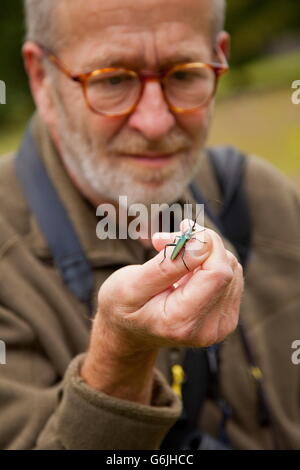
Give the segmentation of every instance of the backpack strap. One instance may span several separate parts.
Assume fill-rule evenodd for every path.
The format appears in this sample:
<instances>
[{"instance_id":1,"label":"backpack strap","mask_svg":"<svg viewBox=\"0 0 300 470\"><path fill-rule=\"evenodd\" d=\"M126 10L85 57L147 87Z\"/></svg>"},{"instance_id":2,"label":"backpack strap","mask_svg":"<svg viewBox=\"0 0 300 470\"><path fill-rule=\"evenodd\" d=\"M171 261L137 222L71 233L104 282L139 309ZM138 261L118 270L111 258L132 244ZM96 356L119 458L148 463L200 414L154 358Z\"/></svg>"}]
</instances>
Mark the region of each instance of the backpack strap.
<instances>
[{"instance_id":1,"label":"backpack strap","mask_svg":"<svg viewBox=\"0 0 300 470\"><path fill-rule=\"evenodd\" d=\"M208 148L207 153L220 189L222 196L222 209L219 215L212 214L203 196L196 187L194 182L190 187L194 197L198 203L204 203L206 212L211 219L224 236L230 241L237 251L242 267L246 267L251 246L251 224L248 206L243 185L245 167L246 159L244 154L232 147L222 147Z\"/></svg>"},{"instance_id":2,"label":"backpack strap","mask_svg":"<svg viewBox=\"0 0 300 470\"><path fill-rule=\"evenodd\" d=\"M77 234L65 208L62 203L48 175L33 138L30 126L26 131L15 161L16 174L29 207L34 215L44 236L47 241L55 263L58 268L65 283L74 295L82 302L87 304L90 314L92 313L91 301L94 282L91 267L86 257Z\"/></svg>"}]
</instances>

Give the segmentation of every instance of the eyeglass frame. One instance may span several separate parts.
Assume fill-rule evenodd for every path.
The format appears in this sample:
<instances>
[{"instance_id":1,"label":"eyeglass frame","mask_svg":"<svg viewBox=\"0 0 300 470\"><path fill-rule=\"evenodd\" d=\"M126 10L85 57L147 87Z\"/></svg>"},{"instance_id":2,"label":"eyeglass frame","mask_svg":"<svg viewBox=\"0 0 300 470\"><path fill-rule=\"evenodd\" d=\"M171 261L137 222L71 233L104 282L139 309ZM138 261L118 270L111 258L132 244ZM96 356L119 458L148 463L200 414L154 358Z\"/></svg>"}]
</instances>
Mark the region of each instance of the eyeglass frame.
<instances>
[{"instance_id":1,"label":"eyeglass frame","mask_svg":"<svg viewBox=\"0 0 300 470\"><path fill-rule=\"evenodd\" d=\"M128 115L134 112L139 103L144 92L145 82L157 81L162 85L163 83L170 74L178 70L187 70L191 68L207 68L213 71L215 75L215 81L213 91L205 103L191 109L187 109L173 105L167 97L163 86L161 86L162 92L165 100L170 110L176 113L185 114L194 112L204 107L212 100L215 95L220 77L230 69L224 54L224 63L218 63L214 62L210 63L196 62L183 63L174 65L163 71L157 72L143 72L122 67L107 67L94 70L90 72L78 74L73 74L62 63L51 50L42 46L37 44L44 56L69 78L80 85L82 89L85 102L88 108L93 112L97 114L109 117L119 117ZM87 85L91 77L112 72L123 72L128 73L139 79L141 86L141 91L137 99L135 104L122 113L109 113L96 110L91 104L88 97Z\"/></svg>"}]
</instances>

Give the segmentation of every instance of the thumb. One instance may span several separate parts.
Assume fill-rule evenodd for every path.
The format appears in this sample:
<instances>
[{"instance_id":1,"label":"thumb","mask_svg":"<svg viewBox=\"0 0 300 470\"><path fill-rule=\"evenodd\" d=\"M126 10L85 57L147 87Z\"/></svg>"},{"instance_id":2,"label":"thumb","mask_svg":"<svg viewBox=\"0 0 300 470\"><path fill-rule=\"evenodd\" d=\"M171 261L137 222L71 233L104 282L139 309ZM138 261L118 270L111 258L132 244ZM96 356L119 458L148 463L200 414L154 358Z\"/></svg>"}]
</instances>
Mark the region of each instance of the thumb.
<instances>
[{"instance_id":1,"label":"thumb","mask_svg":"<svg viewBox=\"0 0 300 470\"><path fill-rule=\"evenodd\" d=\"M170 256L173 250L174 246L164 248L167 243L174 240L174 234L169 234L169 240L165 238L163 240L155 235L153 240L153 244L160 247L160 253L147 262L140 266L135 266L127 277L127 281L129 285L129 290L134 296L139 305L143 305L154 296L171 287L189 272L199 268L209 257L212 251L213 242L211 234L203 231L202 227L198 226L199 230L193 236L194 239L188 241L175 260L171 260ZM160 244L161 240L164 243Z\"/></svg>"}]
</instances>

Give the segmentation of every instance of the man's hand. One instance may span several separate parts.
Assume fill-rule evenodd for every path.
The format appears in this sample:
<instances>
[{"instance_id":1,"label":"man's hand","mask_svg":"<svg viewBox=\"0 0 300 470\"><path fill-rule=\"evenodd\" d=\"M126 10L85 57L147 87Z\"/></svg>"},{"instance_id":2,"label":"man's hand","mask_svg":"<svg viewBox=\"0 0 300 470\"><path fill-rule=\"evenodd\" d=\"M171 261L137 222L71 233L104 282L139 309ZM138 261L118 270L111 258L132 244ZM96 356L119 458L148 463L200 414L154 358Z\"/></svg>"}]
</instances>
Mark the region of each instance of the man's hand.
<instances>
[{"instance_id":1,"label":"man's hand","mask_svg":"<svg viewBox=\"0 0 300 470\"><path fill-rule=\"evenodd\" d=\"M232 253L226 250L220 237L213 231L196 226L197 231L186 245L184 260L190 270L188 273L180 255L173 261L169 258L173 247L167 247L167 255L164 261L163 249L167 243L172 243L176 234L170 234L169 239L154 236L153 245L158 250L162 250L157 256L142 265L128 266L117 271L106 280L99 292L99 310L94 321L90 347L81 374L91 386L117 397L150 404L153 367L157 353L160 347L171 346L204 347L221 341L235 329L238 321L240 302L243 286L242 268ZM181 226L182 232L189 227L189 221L184 221Z\"/></svg>"}]
</instances>

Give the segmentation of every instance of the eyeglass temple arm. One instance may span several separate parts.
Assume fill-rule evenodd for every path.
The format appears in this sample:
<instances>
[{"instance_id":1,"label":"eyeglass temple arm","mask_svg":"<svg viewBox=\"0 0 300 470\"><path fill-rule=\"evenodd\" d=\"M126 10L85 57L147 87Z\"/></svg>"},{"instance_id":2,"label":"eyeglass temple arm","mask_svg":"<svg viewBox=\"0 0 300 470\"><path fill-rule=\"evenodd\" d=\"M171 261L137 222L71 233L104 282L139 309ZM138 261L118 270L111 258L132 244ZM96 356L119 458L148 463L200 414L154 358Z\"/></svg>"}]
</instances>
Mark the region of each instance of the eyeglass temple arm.
<instances>
[{"instance_id":1,"label":"eyeglass temple arm","mask_svg":"<svg viewBox=\"0 0 300 470\"><path fill-rule=\"evenodd\" d=\"M51 50L40 45L38 45L42 52L45 57L46 57L55 65L67 76L74 81L79 82L81 81L81 77L78 75L74 75L59 61Z\"/></svg>"},{"instance_id":2,"label":"eyeglass temple arm","mask_svg":"<svg viewBox=\"0 0 300 470\"><path fill-rule=\"evenodd\" d=\"M217 55L221 55L222 57L222 61L221 63L215 62L217 63L212 63L216 69L216 72L218 76L220 76L225 73L229 70L229 64L227 58L225 54L222 50L221 48L215 48L215 54Z\"/></svg>"}]
</instances>

